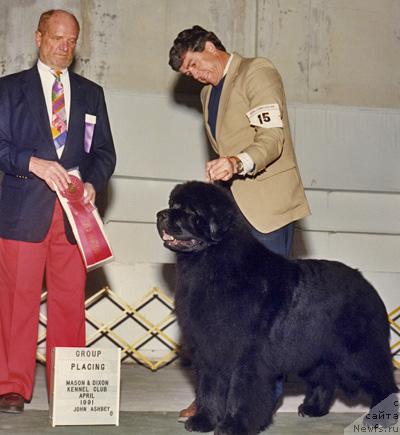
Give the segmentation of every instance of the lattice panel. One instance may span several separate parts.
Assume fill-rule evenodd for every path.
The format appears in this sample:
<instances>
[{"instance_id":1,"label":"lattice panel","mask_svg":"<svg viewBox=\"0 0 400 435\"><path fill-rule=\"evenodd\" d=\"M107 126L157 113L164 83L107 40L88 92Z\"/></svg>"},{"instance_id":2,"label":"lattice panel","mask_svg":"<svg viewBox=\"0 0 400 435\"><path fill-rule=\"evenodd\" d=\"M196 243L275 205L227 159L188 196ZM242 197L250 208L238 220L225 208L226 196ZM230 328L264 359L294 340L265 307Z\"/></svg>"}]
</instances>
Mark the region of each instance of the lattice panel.
<instances>
[{"instance_id":1,"label":"lattice panel","mask_svg":"<svg viewBox=\"0 0 400 435\"><path fill-rule=\"evenodd\" d=\"M121 347L121 361L131 359L154 371L172 362L178 357L179 346L166 330L177 321L173 312L174 308L174 301L157 288L153 288L139 301L132 306L119 296L106 287L85 301L87 326L94 331L87 336L86 343L87 347L91 347L101 340L107 339L108 345ZM161 343L166 352L162 357L155 360L148 358L141 350L144 346L149 344L153 339ZM107 311L112 317L108 322L95 316L95 308L98 303L108 304ZM155 304L161 304L164 309L163 317L155 321L150 319L151 306ZM130 328L135 325L135 332L133 341L129 341L120 331L122 326ZM39 350L36 357L39 362L45 363L46 357ZM47 320L45 315L40 313L40 323L42 327L46 327ZM46 339L46 329L38 338L39 347ZM47 293L43 293L41 304L46 302Z\"/></svg>"},{"instance_id":2,"label":"lattice panel","mask_svg":"<svg viewBox=\"0 0 400 435\"><path fill-rule=\"evenodd\" d=\"M400 369L400 306L396 308L396 309L389 313L389 319L392 333L395 338L394 343L391 347L393 357L393 361L395 366Z\"/></svg>"},{"instance_id":3,"label":"lattice panel","mask_svg":"<svg viewBox=\"0 0 400 435\"><path fill-rule=\"evenodd\" d=\"M179 353L179 345L168 333L167 329L177 321L174 312L174 301L157 288L152 288L142 299L132 306L106 287L85 301L86 323L95 331L87 336L87 347L91 347L101 340L106 339L109 345L121 347L121 362L130 359L145 366L151 370L155 371L175 360ZM394 365L400 369L400 306L388 314L393 339L391 347ZM140 350L152 340L157 340L165 348L166 352L161 358L155 359L149 358ZM96 317L94 313L96 305L105 301L110 304L111 320L105 321ZM161 320L154 321L150 319L146 309L157 303L165 306L165 313ZM133 341L130 341L120 333L118 328L129 321L133 321L135 325L139 327L139 333L136 327ZM40 312L40 323L44 329L38 339L38 347L46 341L46 316ZM43 364L46 360L45 355L37 350L37 360ZM43 293L41 303L46 303L47 293Z\"/></svg>"}]
</instances>

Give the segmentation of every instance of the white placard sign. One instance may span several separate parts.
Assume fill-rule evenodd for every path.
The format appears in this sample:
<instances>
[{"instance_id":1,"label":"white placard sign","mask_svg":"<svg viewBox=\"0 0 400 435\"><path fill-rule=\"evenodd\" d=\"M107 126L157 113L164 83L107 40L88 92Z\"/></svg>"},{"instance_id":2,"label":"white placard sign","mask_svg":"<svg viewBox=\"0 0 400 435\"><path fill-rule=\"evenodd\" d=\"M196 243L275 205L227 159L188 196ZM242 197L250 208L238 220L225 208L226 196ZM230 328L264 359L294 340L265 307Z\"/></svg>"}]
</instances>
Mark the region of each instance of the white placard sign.
<instances>
[{"instance_id":1,"label":"white placard sign","mask_svg":"<svg viewBox=\"0 0 400 435\"><path fill-rule=\"evenodd\" d=\"M58 347L53 350L53 375L52 392L50 402L50 419L52 426L63 425L119 425L120 377L120 362L121 350L117 348L100 349L96 348L68 348Z\"/></svg>"}]
</instances>

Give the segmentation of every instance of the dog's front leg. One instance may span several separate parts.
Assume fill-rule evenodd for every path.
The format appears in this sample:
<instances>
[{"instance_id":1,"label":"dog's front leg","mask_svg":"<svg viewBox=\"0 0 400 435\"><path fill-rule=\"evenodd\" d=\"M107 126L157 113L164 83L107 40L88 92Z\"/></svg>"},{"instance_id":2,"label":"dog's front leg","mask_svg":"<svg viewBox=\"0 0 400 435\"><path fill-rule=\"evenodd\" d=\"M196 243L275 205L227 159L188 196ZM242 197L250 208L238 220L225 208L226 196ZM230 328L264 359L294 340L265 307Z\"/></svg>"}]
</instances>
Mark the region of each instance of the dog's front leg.
<instances>
[{"instance_id":1,"label":"dog's front leg","mask_svg":"<svg viewBox=\"0 0 400 435\"><path fill-rule=\"evenodd\" d=\"M276 376L272 375L261 361L257 361L250 352L238 364L231 378L227 400L226 412L223 420L219 422L214 435L254 435L267 428L272 422L274 407L274 391Z\"/></svg>"},{"instance_id":2,"label":"dog's front leg","mask_svg":"<svg viewBox=\"0 0 400 435\"><path fill-rule=\"evenodd\" d=\"M196 401L197 411L196 415L188 419L184 427L189 431L210 432L216 427L217 423L221 419L225 412L226 403L225 403L228 386L226 374L220 374L216 373L212 370L205 370L203 366L201 370L196 370Z\"/></svg>"}]
</instances>

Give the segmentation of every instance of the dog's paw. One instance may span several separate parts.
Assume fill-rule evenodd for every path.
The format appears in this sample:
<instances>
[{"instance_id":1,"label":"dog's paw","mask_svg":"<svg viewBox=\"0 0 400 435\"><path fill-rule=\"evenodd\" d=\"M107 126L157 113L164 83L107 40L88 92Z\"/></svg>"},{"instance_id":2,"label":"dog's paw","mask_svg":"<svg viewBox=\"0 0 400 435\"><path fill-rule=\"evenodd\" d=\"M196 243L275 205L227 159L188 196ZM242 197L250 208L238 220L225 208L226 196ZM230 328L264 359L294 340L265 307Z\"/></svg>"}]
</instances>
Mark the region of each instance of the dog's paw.
<instances>
[{"instance_id":1,"label":"dog's paw","mask_svg":"<svg viewBox=\"0 0 400 435\"><path fill-rule=\"evenodd\" d=\"M232 435L232 432L227 432L223 429L219 427L214 431L214 435Z\"/></svg>"},{"instance_id":2,"label":"dog's paw","mask_svg":"<svg viewBox=\"0 0 400 435\"><path fill-rule=\"evenodd\" d=\"M232 416L228 416L218 425L214 432L214 435L255 435L260 432L257 430L252 430L245 425L241 419Z\"/></svg>"},{"instance_id":3,"label":"dog's paw","mask_svg":"<svg viewBox=\"0 0 400 435\"><path fill-rule=\"evenodd\" d=\"M235 428L221 427L217 427L215 431L214 430L214 435L256 435L260 432L258 431L251 431L247 430L241 431L238 432Z\"/></svg>"},{"instance_id":4,"label":"dog's paw","mask_svg":"<svg viewBox=\"0 0 400 435\"><path fill-rule=\"evenodd\" d=\"M304 405L302 404L298 406L298 415L302 417L305 417L307 415L304 410Z\"/></svg>"},{"instance_id":5,"label":"dog's paw","mask_svg":"<svg viewBox=\"0 0 400 435\"><path fill-rule=\"evenodd\" d=\"M198 432L211 432L215 427L215 425L211 420L206 414L199 413L194 416L189 418L185 423L185 429L191 432L193 431Z\"/></svg>"},{"instance_id":6,"label":"dog's paw","mask_svg":"<svg viewBox=\"0 0 400 435\"><path fill-rule=\"evenodd\" d=\"M234 428L230 428L225 426L226 427L217 427L215 431L214 430L214 435L249 435L249 433L247 432L237 432Z\"/></svg>"},{"instance_id":7,"label":"dog's paw","mask_svg":"<svg viewBox=\"0 0 400 435\"><path fill-rule=\"evenodd\" d=\"M305 416L314 417L320 417L328 414L330 410L323 410L315 406L308 405L303 403L298 408L298 415L302 417L307 417Z\"/></svg>"}]
</instances>

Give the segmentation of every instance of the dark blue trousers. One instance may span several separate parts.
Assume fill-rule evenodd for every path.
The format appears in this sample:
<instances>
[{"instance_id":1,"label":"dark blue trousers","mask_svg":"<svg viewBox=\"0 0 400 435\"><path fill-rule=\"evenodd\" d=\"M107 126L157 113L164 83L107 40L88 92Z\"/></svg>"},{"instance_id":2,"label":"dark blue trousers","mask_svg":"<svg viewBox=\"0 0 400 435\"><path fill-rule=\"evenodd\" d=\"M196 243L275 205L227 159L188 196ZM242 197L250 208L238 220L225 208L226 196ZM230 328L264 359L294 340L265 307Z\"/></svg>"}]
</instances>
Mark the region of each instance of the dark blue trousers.
<instances>
[{"instance_id":1,"label":"dark blue trousers","mask_svg":"<svg viewBox=\"0 0 400 435\"><path fill-rule=\"evenodd\" d=\"M270 250L276 253L288 258L290 255L293 241L294 227L294 223L291 223L279 229L269 233L262 233L258 231L254 228L251 228L252 233L256 239L262 243L266 247Z\"/></svg>"},{"instance_id":2,"label":"dark blue trousers","mask_svg":"<svg viewBox=\"0 0 400 435\"><path fill-rule=\"evenodd\" d=\"M294 223L291 223L283 227L270 233L262 233L258 231L254 228L252 228L252 233L256 239L262 243L266 247L270 250L276 253L288 258L290 255L293 241L294 229ZM275 396L276 406L279 400L283 393L283 378L278 378L278 379L275 385Z\"/></svg>"}]
</instances>

